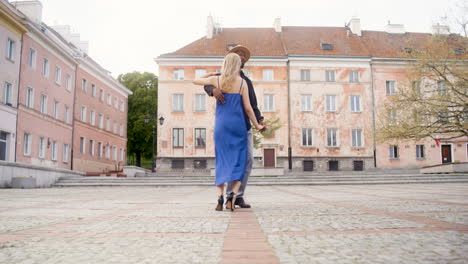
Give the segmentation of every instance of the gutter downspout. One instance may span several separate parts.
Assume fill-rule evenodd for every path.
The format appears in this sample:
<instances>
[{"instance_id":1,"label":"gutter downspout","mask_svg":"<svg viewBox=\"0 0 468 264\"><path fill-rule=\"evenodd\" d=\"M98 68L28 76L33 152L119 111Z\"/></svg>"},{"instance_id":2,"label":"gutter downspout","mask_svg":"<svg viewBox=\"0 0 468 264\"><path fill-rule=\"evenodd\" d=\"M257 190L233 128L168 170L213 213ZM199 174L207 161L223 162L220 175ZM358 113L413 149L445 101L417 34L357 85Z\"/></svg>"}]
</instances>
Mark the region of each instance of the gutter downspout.
<instances>
[{"instance_id":1,"label":"gutter downspout","mask_svg":"<svg viewBox=\"0 0 468 264\"><path fill-rule=\"evenodd\" d=\"M372 115L373 135L373 154L374 164L374 168L377 168L376 147L376 129L375 110L376 112L375 105L375 101L374 82L374 76L372 58L370 63L371 77L371 84L372 104Z\"/></svg>"},{"instance_id":2,"label":"gutter downspout","mask_svg":"<svg viewBox=\"0 0 468 264\"><path fill-rule=\"evenodd\" d=\"M71 108L71 118L72 124L71 122L72 130L72 135L70 147L70 160L71 168L69 169L73 170L74 162L74 145L75 123L74 111L75 109L76 100L77 80L78 62L77 63L75 66L75 77L74 75L75 80L74 91L73 104Z\"/></svg>"},{"instance_id":3,"label":"gutter downspout","mask_svg":"<svg viewBox=\"0 0 468 264\"><path fill-rule=\"evenodd\" d=\"M290 100L291 98L290 93L291 95L290 86L290 63L289 58L288 56L287 65L287 82L288 94L287 98L288 102L288 167L289 171L292 171L292 157L291 138L291 105Z\"/></svg>"},{"instance_id":4,"label":"gutter downspout","mask_svg":"<svg viewBox=\"0 0 468 264\"><path fill-rule=\"evenodd\" d=\"M15 149L14 162L16 162L17 161L16 156L17 156L18 132L18 126L19 106L20 95L21 83L22 63L23 56L24 40L24 34L26 34L27 33L22 33L21 36L21 47L20 51L19 68L18 80L17 99L16 109L17 111L16 118L15 137Z\"/></svg>"}]
</instances>

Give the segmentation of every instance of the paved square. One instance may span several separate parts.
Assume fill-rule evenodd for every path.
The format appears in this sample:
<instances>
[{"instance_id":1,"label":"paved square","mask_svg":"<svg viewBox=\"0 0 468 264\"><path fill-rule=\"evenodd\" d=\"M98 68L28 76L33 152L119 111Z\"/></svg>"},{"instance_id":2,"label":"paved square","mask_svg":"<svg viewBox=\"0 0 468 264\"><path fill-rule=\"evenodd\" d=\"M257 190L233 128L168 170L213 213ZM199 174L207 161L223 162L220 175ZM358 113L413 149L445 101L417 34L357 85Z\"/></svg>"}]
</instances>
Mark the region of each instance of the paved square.
<instances>
[{"instance_id":1,"label":"paved square","mask_svg":"<svg viewBox=\"0 0 468 264\"><path fill-rule=\"evenodd\" d=\"M143 187L76 188L31 189L27 190L0 189L0 263L283 263L468 263L468 184L409 184L403 185L310 186L248 186L246 199L253 205L253 209L238 209L233 214L229 211L215 212L216 195L214 187L175 187L165 188Z\"/></svg>"}]
</instances>

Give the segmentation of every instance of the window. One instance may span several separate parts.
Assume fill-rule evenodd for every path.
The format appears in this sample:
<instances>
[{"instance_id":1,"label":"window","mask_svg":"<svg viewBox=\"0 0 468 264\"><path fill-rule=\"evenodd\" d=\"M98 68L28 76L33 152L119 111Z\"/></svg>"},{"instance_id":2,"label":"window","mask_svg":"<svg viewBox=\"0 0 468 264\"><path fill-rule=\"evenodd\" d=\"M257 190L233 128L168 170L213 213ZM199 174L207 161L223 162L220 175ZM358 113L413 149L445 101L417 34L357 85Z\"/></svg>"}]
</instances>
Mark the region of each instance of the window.
<instances>
[{"instance_id":1,"label":"window","mask_svg":"<svg viewBox=\"0 0 468 264\"><path fill-rule=\"evenodd\" d=\"M110 146L106 146L105 149L106 158L109 159L110 159Z\"/></svg>"},{"instance_id":2,"label":"window","mask_svg":"<svg viewBox=\"0 0 468 264\"><path fill-rule=\"evenodd\" d=\"M116 161L117 159L117 147L115 146L113 146L113 160Z\"/></svg>"},{"instance_id":3,"label":"window","mask_svg":"<svg viewBox=\"0 0 468 264\"><path fill-rule=\"evenodd\" d=\"M355 83L359 82L359 72L357 71L350 71L349 75L349 79L351 83Z\"/></svg>"},{"instance_id":4,"label":"window","mask_svg":"<svg viewBox=\"0 0 468 264\"><path fill-rule=\"evenodd\" d=\"M172 105L173 112L182 112L184 111L183 106L184 95L182 94L174 94L173 97L173 107Z\"/></svg>"},{"instance_id":5,"label":"window","mask_svg":"<svg viewBox=\"0 0 468 264\"><path fill-rule=\"evenodd\" d=\"M49 62L47 58L44 58L43 61L42 74L44 77L48 77L49 75Z\"/></svg>"},{"instance_id":6,"label":"window","mask_svg":"<svg viewBox=\"0 0 468 264\"><path fill-rule=\"evenodd\" d=\"M80 152L81 154L85 154L85 141L84 137L80 137Z\"/></svg>"},{"instance_id":7,"label":"window","mask_svg":"<svg viewBox=\"0 0 468 264\"><path fill-rule=\"evenodd\" d=\"M328 170L331 171L338 171L339 169L339 161L337 160L329 160L328 163Z\"/></svg>"},{"instance_id":8,"label":"window","mask_svg":"<svg viewBox=\"0 0 468 264\"><path fill-rule=\"evenodd\" d=\"M100 101L104 101L104 90L102 89L100 89L99 97Z\"/></svg>"},{"instance_id":9,"label":"window","mask_svg":"<svg viewBox=\"0 0 468 264\"><path fill-rule=\"evenodd\" d=\"M47 100L47 95L41 94L40 108L40 112L44 114L47 114L47 104L48 98Z\"/></svg>"},{"instance_id":10,"label":"window","mask_svg":"<svg viewBox=\"0 0 468 264\"><path fill-rule=\"evenodd\" d=\"M183 168L185 167L184 160L172 160L171 164L172 162L171 168L174 169L185 169Z\"/></svg>"},{"instance_id":11,"label":"window","mask_svg":"<svg viewBox=\"0 0 468 264\"><path fill-rule=\"evenodd\" d=\"M6 158L7 154L8 138L8 133L1 131L0 132L0 160L6 161L7 157Z\"/></svg>"},{"instance_id":12,"label":"window","mask_svg":"<svg viewBox=\"0 0 468 264\"><path fill-rule=\"evenodd\" d=\"M30 48L29 51L28 62L28 66L33 69L37 68L36 67L36 51L34 49Z\"/></svg>"},{"instance_id":13,"label":"window","mask_svg":"<svg viewBox=\"0 0 468 264\"><path fill-rule=\"evenodd\" d=\"M390 159L397 159L399 158L399 154L398 147L397 145L390 145L389 148L389 153Z\"/></svg>"},{"instance_id":14,"label":"window","mask_svg":"<svg viewBox=\"0 0 468 264\"><path fill-rule=\"evenodd\" d=\"M120 159L118 160L123 161L124 161L124 149L122 148L120 148Z\"/></svg>"},{"instance_id":15,"label":"window","mask_svg":"<svg viewBox=\"0 0 468 264\"><path fill-rule=\"evenodd\" d=\"M7 52L6 56L8 60L14 61L15 46L15 42L12 40L8 38L7 43Z\"/></svg>"},{"instance_id":16,"label":"window","mask_svg":"<svg viewBox=\"0 0 468 264\"><path fill-rule=\"evenodd\" d=\"M25 133L24 136L24 155L27 156L31 155L31 150L32 138L31 134L27 133Z\"/></svg>"},{"instance_id":17,"label":"window","mask_svg":"<svg viewBox=\"0 0 468 264\"><path fill-rule=\"evenodd\" d=\"M173 147L183 147L184 145L184 129L182 128L174 128L173 131Z\"/></svg>"},{"instance_id":18,"label":"window","mask_svg":"<svg viewBox=\"0 0 468 264\"><path fill-rule=\"evenodd\" d=\"M54 161L58 160L57 159L58 146L56 141L53 141L52 146L52 158L50 158Z\"/></svg>"},{"instance_id":19,"label":"window","mask_svg":"<svg viewBox=\"0 0 468 264\"><path fill-rule=\"evenodd\" d=\"M273 81L274 79L274 73L273 69L263 69L263 80L266 81Z\"/></svg>"},{"instance_id":20,"label":"window","mask_svg":"<svg viewBox=\"0 0 468 264\"><path fill-rule=\"evenodd\" d=\"M206 74L206 69L195 69L195 78L201 77L202 76Z\"/></svg>"},{"instance_id":21,"label":"window","mask_svg":"<svg viewBox=\"0 0 468 264\"><path fill-rule=\"evenodd\" d=\"M44 137L40 137L39 142L39 158L44 158L45 156L45 148L46 142Z\"/></svg>"},{"instance_id":22,"label":"window","mask_svg":"<svg viewBox=\"0 0 468 264\"><path fill-rule=\"evenodd\" d=\"M195 128L195 147L199 147L202 148L206 147L206 129L204 128Z\"/></svg>"},{"instance_id":23,"label":"window","mask_svg":"<svg viewBox=\"0 0 468 264\"><path fill-rule=\"evenodd\" d=\"M98 151L97 155L98 153L98 158L101 158L102 156L102 142L98 142Z\"/></svg>"},{"instance_id":24,"label":"window","mask_svg":"<svg viewBox=\"0 0 468 264\"><path fill-rule=\"evenodd\" d=\"M336 147L338 146L337 139L337 129L329 128L327 130L327 146L330 147Z\"/></svg>"},{"instance_id":25,"label":"window","mask_svg":"<svg viewBox=\"0 0 468 264\"><path fill-rule=\"evenodd\" d=\"M302 128L302 146L306 147L310 147L313 146L313 129L311 128Z\"/></svg>"},{"instance_id":26,"label":"window","mask_svg":"<svg viewBox=\"0 0 468 264\"><path fill-rule=\"evenodd\" d=\"M71 78L70 74L66 74L66 88L69 92L71 89Z\"/></svg>"},{"instance_id":27,"label":"window","mask_svg":"<svg viewBox=\"0 0 468 264\"><path fill-rule=\"evenodd\" d=\"M391 109L389 110L388 111L388 117L389 125L393 125L397 124L396 110Z\"/></svg>"},{"instance_id":28,"label":"window","mask_svg":"<svg viewBox=\"0 0 468 264\"><path fill-rule=\"evenodd\" d=\"M301 95L301 111L312 111L311 106L312 96L310 95Z\"/></svg>"},{"instance_id":29,"label":"window","mask_svg":"<svg viewBox=\"0 0 468 264\"><path fill-rule=\"evenodd\" d=\"M117 134L117 123L118 122L114 121L113 126L113 133L116 134Z\"/></svg>"},{"instance_id":30,"label":"window","mask_svg":"<svg viewBox=\"0 0 468 264\"><path fill-rule=\"evenodd\" d=\"M65 123L69 124L70 122L70 110L68 106L65 106L65 108L64 119Z\"/></svg>"},{"instance_id":31,"label":"window","mask_svg":"<svg viewBox=\"0 0 468 264\"><path fill-rule=\"evenodd\" d=\"M4 103L11 106L12 104L12 84L7 82L5 82L4 89Z\"/></svg>"},{"instance_id":32,"label":"window","mask_svg":"<svg viewBox=\"0 0 468 264\"><path fill-rule=\"evenodd\" d=\"M58 66L56 66L55 73L55 82L60 85L61 83L61 68Z\"/></svg>"},{"instance_id":33,"label":"window","mask_svg":"<svg viewBox=\"0 0 468 264\"><path fill-rule=\"evenodd\" d=\"M110 118L107 118L106 121L106 129L107 131L111 131L111 129Z\"/></svg>"},{"instance_id":34,"label":"window","mask_svg":"<svg viewBox=\"0 0 468 264\"><path fill-rule=\"evenodd\" d=\"M26 106L30 108L33 108L34 106L34 93L33 88L28 87L26 93Z\"/></svg>"},{"instance_id":35,"label":"window","mask_svg":"<svg viewBox=\"0 0 468 264\"><path fill-rule=\"evenodd\" d=\"M95 124L95 114L94 110L91 110L90 113L90 123L93 127Z\"/></svg>"},{"instance_id":36,"label":"window","mask_svg":"<svg viewBox=\"0 0 468 264\"><path fill-rule=\"evenodd\" d=\"M99 116L99 128L102 129L103 127L103 114L100 113Z\"/></svg>"},{"instance_id":37,"label":"window","mask_svg":"<svg viewBox=\"0 0 468 264\"><path fill-rule=\"evenodd\" d=\"M333 45L328 43L321 43L321 49L324 50L331 50L333 49Z\"/></svg>"},{"instance_id":38,"label":"window","mask_svg":"<svg viewBox=\"0 0 468 264\"><path fill-rule=\"evenodd\" d=\"M313 171L314 165L314 161L312 160L304 160L303 163L303 170L306 171Z\"/></svg>"},{"instance_id":39,"label":"window","mask_svg":"<svg viewBox=\"0 0 468 264\"><path fill-rule=\"evenodd\" d=\"M416 155L417 159L424 159L425 157L424 149L424 145L416 145Z\"/></svg>"},{"instance_id":40,"label":"window","mask_svg":"<svg viewBox=\"0 0 468 264\"><path fill-rule=\"evenodd\" d=\"M304 81L310 81L310 70L306 70L302 69L304 70L300 70L301 75L301 79L299 80Z\"/></svg>"},{"instance_id":41,"label":"window","mask_svg":"<svg viewBox=\"0 0 468 264\"><path fill-rule=\"evenodd\" d=\"M122 138L124 135L124 128L122 124L120 124L120 132L119 134Z\"/></svg>"},{"instance_id":42,"label":"window","mask_svg":"<svg viewBox=\"0 0 468 264\"><path fill-rule=\"evenodd\" d=\"M110 93L108 93L107 98L107 104L110 105L112 104L112 98Z\"/></svg>"},{"instance_id":43,"label":"window","mask_svg":"<svg viewBox=\"0 0 468 264\"><path fill-rule=\"evenodd\" d=\"M196 94L195 97L195 111L198 112L205 112L206 110L206 98L205 94Z\"/></svg>"},{"instance_id":44,"label":"window","mask_svg":"<svg viewBox=\"0 0 468 264\"><path fill-rule=\"evenodd\" d=\"M396 81L391 80L387 80L386 83L386 92L387 96L394 95L396 92Z\"/></svg>"},{"instance_id":45,"label":"window","mask_svg":"<svg viewBox=\"0 0 468 264\"><path fill-rule=\"evenodd\" d=\"M118 98L116 97L114 97L114 108L117 109L118 109Z\"/></svg>"},{"instance_id":46,"label":"window","mask_svg":"<svg viewBox=\"0 0 468 264\"><path fill-rule=\"evenodd\" d=\"M184 80L184 69L174 69L173 76L174 80Z\"/></svg>"},{"instance_id":47,"label":"window","mask_svg":"<svg viewBox=\"0 0 468 264\"><path fill-rule=\"evenodd\" d=\"M86 122L86 106L81 106L81 120L82 122Z\"/></svg>"},{"instance_id":48,"label":"window","mask_svg":"<svg viewBox=\"0 0 468 264\"><path fill-rule=\"evenodd\" d=\"M68 144L64 144L63 149L63 161L64 163L68 162L68 158L69 146Z\"/></svg>"},{"instance_id":49,"label":"window","mask_svg":"<svg viewBox=\"0 0 468 264\"><path fill-rule=\"evenodd\" d=\"M54 100L54 105L53 110L54 118L57 119L59 118L59 102L55 101Z\"/></svg>"},{"instance_id":50,"label":"window","mask_svg":"<svg viewBox=\"0 0 468 264\"><path fill-rule=\"evenodd\" d=\"M334 82L335 80L335 70L326 70L326 82Z\"/></svg>"},{"instance_id":51,"label":"window","mask_svg":"<svg viewBox=\"0 0 468 264\"><path fill-rule=\"evenodd\" d=\"M89 154L90 156L94 156L94 142L93 140L89 140Z\"/></svg>"},{"instance_id":52,"label":"window","mask_svg":"<svg viewBox=\"0 0 468 264\"><path fill-rule=\"evenodd\" d=\"M124 102L122 99L120 102L120 111L123 112L125 111L125 107Z\"/></svg>"},{"instance_id":53,"label":"window","mask_svg":"<svg viewBox=\"0 0 468 264\"><path fill-rule=\"evenodd\" d=\"M96 88L95 84L91 84L91 96L95 97L96 95Z\"/></svg>"},{"instance_id":54,"label":"window","mask_svg":"<svg viewBox=\"0 0 468 264\"><path fill-rule=\"evenodd\" d=\"M446 86L446 82L444 81L437 81L437 86L438 94L441 96L446 95L447 90Z\"/></svg>"},{"instance_id":55,"label":"window","mask_svg":"<svg viewBox=\"0 0 468 264\"><path fill-rule=\"evenodd\" d=\"M351 108L351 112L361 112L361 108L360 97L359 95L351 95L350 98Z\"/></svg>"},{"instance_id":56,"label":"window","mask_svg":"<svg viewBox=\"0 0 468 264\"><path fill-rule=\"evenodd\" d=\"M359 147L363 147L362 133L362 129L352 129L352 147L359 148Z\"/></svg>"},{"instance_id":57,"label":"window","mask_svg":"<svg viewBox=\"0 0 468 264\"><path fill-rule=\"evenodd\" d=\"M275 108L274 101L274 94L264 94L264 98L263 111L266 112L273 112Z\"/></svg>"},{"instance_id":58,"label":"window","mask_svg":"<svg viewBox=\"0 0 468 264\"><path fill-rule=\"evenodd\" d=\"M207 160L194 160L194 164L193 162L194 169L206 169L207 167Z\"/></svg>"},{"instance_id":59,"label":"window","mask_svg":"<svg viewBox=\"0 0 468 264\"><path fill-rule=\"evenodd\" d=\"M336 112L337 110L336 95L326 95L326 111L329 112Z\"/></svg>"},{"instance_id":60,"label":"window","mask_svg":"<svg viewBox=\"0 0 468 264\"><path fill-rule=\"evenodd\" d=\"M85 94L87 91L87 80L86 79L82 79L82 90Z\"/></svg>"}]
</instances>

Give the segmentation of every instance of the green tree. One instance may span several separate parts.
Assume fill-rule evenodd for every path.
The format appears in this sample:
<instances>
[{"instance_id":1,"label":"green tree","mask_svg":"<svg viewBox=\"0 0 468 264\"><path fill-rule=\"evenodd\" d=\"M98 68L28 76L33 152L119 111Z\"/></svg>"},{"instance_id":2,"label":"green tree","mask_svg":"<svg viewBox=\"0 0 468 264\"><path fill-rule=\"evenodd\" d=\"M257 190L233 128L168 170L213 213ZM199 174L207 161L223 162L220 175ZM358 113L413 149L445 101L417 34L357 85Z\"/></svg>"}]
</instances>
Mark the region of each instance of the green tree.
<instances>
[{"instance_id":1,"label":"green tree","mask_svg":"<svg viewBox=\"0 0 468 264\"><path fill-rule=\"evenodd\" d=\"M131 156L135 156L137 166L141 166L141 160L142 156L146 158L151 158L152 150L152 124L146 124L144 118L147 116L152 117L157 115L157 96L158 80L157 76L152 73L147 72L141 73L136 71L129 73L118 75L118 81L133 92L133 95L130 95L128 99L128 112L127 135L128 139L127 146L127 153Z\"/></svg>"}]
</instances>

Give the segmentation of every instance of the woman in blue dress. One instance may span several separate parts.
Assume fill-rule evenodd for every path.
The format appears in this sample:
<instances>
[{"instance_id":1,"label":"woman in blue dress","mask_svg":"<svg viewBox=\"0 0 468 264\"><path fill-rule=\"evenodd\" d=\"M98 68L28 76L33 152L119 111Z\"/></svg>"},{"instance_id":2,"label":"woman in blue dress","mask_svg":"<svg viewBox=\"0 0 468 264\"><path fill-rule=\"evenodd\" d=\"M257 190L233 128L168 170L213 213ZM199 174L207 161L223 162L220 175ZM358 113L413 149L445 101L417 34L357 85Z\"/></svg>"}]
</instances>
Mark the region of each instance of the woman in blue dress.
<instances>
[{"instance_id":1,"label":"woman in blue dress","mask_svg":"<svg viewBox=\"0 0 468 264\"><path fill-rule=\"evenodd\" d=\"M243 178L246 164L247 152L247 132L244 114L245 112L258 131L264 128L258 123L250 103L247 85L240 76L241 64L241 59L236 53L229 53L224 60L221 74L217 73L209 73L194 80L193 83L197 85L212 85L221 89L224 94L225 100L224 104L217 102L216 111L214 136L215 148L215 160L216 174L215 183L217 187L218 203L215 210L222 211L224 200L223 194L225 184L234 180L233 190L229 195L226 205L226 208L234 212L235 199Z\"/></svg>"}]
</instances>

